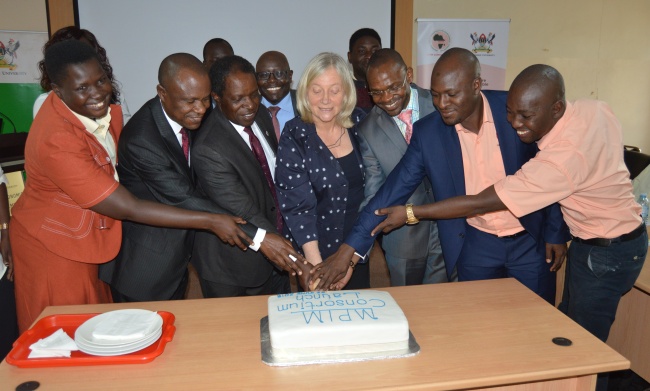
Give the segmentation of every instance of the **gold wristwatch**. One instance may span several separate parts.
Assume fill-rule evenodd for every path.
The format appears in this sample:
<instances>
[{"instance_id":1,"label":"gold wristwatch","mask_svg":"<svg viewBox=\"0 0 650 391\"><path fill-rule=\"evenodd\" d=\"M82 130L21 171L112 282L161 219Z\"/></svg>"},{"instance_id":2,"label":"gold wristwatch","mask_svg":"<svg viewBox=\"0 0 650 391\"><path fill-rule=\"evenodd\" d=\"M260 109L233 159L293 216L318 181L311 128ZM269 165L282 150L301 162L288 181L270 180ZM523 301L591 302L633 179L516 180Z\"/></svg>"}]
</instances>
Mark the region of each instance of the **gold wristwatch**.
<instances>
[{"instance_id":1,"label":"gold wristwatch","mask_svg":"<svg viewBox=\"0 0 650 391\"><path fill-rule=\"evenodd\" d=\"M406 204L406 213L407 217L406 224L411 225L413 225L419 223L419 219L415 217L413 210L413 204Z\"/></svg>"}]
</instances>

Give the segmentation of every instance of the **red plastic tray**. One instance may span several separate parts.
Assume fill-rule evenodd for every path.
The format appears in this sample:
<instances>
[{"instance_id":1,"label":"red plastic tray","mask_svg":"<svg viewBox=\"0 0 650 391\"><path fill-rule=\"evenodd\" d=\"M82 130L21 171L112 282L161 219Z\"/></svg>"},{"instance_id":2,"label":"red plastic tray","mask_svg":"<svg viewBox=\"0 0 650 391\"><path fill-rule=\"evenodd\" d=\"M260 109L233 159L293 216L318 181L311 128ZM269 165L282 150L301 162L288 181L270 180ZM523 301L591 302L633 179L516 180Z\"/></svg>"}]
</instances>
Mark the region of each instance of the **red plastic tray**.
<instances>
[{"instance_id":1,"label":"red plastic tray","mask_svg":"<svg viewBox=\"0 0 650 391\"><path fill-rule=\"evenodd\" d=\"M29 346L35 342L50 335L61 328L73 339L77 328L87 320L97 315L97 313L85 314L53 315L40 319L33 327L22 334L13 344L13 348L6 358L7 363L24 368L70 366L81 366L127 364L149 363L164 351L166 344L172 340L175 333L175 316L171 313L163 311L157 311L163 320L162 335L155 343L137 352L118 356L96 356L87 354L80 351L73 351L70 358L65 357L45 358L37 358L27 359L30 352Z\"/></svg>"}]
</instances>

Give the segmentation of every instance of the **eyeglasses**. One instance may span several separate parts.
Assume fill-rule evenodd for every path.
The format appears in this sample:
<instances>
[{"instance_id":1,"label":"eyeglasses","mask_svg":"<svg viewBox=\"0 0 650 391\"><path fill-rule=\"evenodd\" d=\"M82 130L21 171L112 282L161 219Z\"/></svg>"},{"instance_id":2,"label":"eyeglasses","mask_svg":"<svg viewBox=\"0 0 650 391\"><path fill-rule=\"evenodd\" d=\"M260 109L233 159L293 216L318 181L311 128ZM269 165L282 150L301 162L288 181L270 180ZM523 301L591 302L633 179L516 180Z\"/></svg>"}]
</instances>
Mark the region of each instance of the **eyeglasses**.
<instances>
[{"instance_id":1,"label":"eyeglasses","mask_svg":"<svg viewBox=\"0 0 650 391\"><path fill-rule=\"evenodd\" d=\"M256 75L259 80L268 80L272 74L277 80L282 80L287 78L290 71L288 70L277 70L272 72L265 71L267 72L257 72Z\"/></svg>"},{"instance_id":2,"label":"eyeglasses","mask_svg":"<svg viewBox=\"0 0 650 391\"><path fill-rule=\"evenodd\" d=\"M404 80L402 84L398 86L392 86L384 90L378 90L370 91L368 92L370 96L374 97L378 97L383 96L386 92L390 95L394 95L401 91L406 85L408 75L405 75L405 76Z\"/></svg>"}]
</instances>

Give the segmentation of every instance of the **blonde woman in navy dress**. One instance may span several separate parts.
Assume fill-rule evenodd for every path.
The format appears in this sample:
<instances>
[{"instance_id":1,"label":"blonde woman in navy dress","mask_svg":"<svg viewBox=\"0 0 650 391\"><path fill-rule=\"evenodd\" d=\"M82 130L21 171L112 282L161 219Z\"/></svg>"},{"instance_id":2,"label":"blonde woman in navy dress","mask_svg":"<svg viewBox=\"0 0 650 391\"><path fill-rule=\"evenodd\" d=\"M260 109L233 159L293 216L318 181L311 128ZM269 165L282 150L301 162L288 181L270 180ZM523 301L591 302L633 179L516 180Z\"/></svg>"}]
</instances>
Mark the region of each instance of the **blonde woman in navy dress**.
<instances>
[{"instance_id":1,"label":"blonde woman in navy dress","mask_svg":"<svg viewBox=\"0 0 650 391\"><path fill-rule=\"evenodd\" d=\"M299 116L286 123L280 139L277 155L275 178L278 200L285 224L285 232L312 265L318 264L335 252L342 243L355 222L360 205L364 197L364 172L356 134L356 126L366 113L356 108L356 94L352 74L346 61L339 55L332 53L321 53L312 59L306 68L298 84L296 97ZM339 289L347 282L345 289L369 288L369 272L367 262L355 256L346 276L339 285L330 288Z\"/></svg>"}]
</instances>

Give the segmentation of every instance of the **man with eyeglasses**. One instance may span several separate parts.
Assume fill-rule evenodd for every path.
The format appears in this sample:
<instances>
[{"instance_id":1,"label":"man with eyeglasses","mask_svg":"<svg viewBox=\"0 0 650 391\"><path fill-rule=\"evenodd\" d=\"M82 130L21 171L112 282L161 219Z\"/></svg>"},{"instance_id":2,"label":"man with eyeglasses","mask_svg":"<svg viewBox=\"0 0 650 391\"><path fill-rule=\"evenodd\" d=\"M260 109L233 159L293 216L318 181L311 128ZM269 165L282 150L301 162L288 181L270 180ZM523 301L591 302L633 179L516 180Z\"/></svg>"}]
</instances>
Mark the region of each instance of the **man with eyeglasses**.
<instances>
[{"instance_id":1,"label":"man with eyeglasses","mask_svg":"<svg viewBox=\"0 0 650 391\"><path fill-rule=\"evenodd\" d=\"M506 119L506 91L481 91L482 82L478 59L467 49L453 48L446 51L435 64L431 79L431 91L437 111L417 121L408 150L373 198L360 213L357 223L339 251L325 261L326 266L312 272L321 278L320 286L328 286L342 277L343 262L348 263L355 251L362 253L372 245L371 231L386 217L375 215L376 210L394 205L404 205L425 176L429 177L436 202L457 196L476 194L516 171L538 153L537 145L522 142ZM473 215L468 217L436 220L447 271L457 270L459 281L478 280L513 277L550 303L555 303L556 272L566 256L566 242L571 238L557 203L518 218L507 210ZM417 224L418 220L413 213L412 205L406 205L407 224ZM419 243L410 243L414 246L424 245Z\"/></svg>"},{"instance_id":2,"label":"man with eyeglasses","mask_svg":"<svg viewBox=\"0 0 650 391\"><path fill-rule=\"evenodd\" d=\"M278 140L286 122L298 115L296 108L295 90L291 89L293 71L290 69L288 61L286 57L283 53L276 51L268 51L261 55L256 64L256 74L257 82L262 98L261 103L266 106L271 116L276 136Z\"/></svg>"},{"instance_id":3,"label":"man with eyeglasses","mask_svg":"<svg viewBox=\"0 0 650 391\"><path fill-rule=\"evenodd\" d=\"M375 105L359 127L359 141L365 169L365 198L363 206L370 201L406 151L412 135L412 124L421 118L435 111L430 92L412 84L413 74L412 68L408 67L399 53L392 49L380 49L375 52L368 62L366 77L370 95ZM381 244L388 266L392 286L414 285L445 282L455 279L451 270L447 273L438 236L438 229L435 221L428 221L412 226L406 226L382 236ZM426 200L434 200L429 180L424 178L407 203L418 205Z\"/></svg>"}]
</instances>

